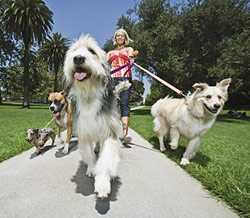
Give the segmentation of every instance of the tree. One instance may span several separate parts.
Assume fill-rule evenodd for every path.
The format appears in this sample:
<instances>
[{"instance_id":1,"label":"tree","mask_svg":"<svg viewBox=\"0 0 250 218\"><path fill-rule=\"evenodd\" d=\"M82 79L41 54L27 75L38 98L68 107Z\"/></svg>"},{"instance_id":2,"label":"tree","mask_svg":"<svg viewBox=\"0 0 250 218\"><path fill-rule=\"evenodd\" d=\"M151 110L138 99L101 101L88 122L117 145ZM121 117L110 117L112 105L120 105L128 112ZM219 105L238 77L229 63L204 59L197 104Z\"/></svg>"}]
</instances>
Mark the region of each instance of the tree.
<instances>
[{"instance_id":1,"label":"tree","mask_svg":"<svg viewBox=\"0 0 250 218\"><path fill-rule=\"evenodd\" d=\"M231 77L233 82L231 89L229 89L230 97L228 103L236 108L239 104L244 106L249 105L250 99L250 30L246 29L245 31L238 35L223 42L223 46L222 54L218 60L216 65L212 68L209 69L209 76L213 78L218 81L221 78Z\"/></svg>"},{"instance_id":2,"label":"tree","mask_svg":"<svg viewBox=\"0 0 250 218\"><path fill-rule=\"evenodd\" d=\"M108 52L114 49L114 47L112 39L110 39L106 41L103 47L103 49L107 52Z\"/></svg>"},{"instance_id":3,"label":"tree","mask_svg":"<svg viewBox=\"0 0 250 218\"><path fill-rule=\"evenodd\" d=\"M23 92L24 96L23 103L23 107L29 107L30 103L30 72L29 70L30 66L29 62L30 54L30 50L36 41L39 45L45 39L48 33L52 28L53 21L52 18L53 13L45 4L42 0L13 0L12 3L4 12L2 20L3 20L5 27L8 32L12 33L16 40L20 40L23 46L24 50L24 54L22 63L24 68L23 79Z\"/></svg>"},{"instance_id":4,"label":"tree","mask_svg":"<svg viewBox=\"0 0 250 218\"><path fill-rule=\"evenodd\" d=\"M223 1L211 0L187 0L181 5L170 5L168 0L141 0L137 5L135 12L138 19L134 20L129 17L123 16L118 19L118 24L126 26L130 29L134 42L133 47L139 50L139 55L136 59L136 62L153 72L166 81L174 85L185 93L191 89L192 85L196 82L206 82L212 85L226 77L232 77L233 81L229 88L230 94L228 103L232 105L244 105L249 104L250 99L249 56L249 41L250 35L249 31L250 21L250 0L227 0ZM173 95L172 91L156 82L151 87L151 93L147 98L147 103L153 103L159 98L169 94ZM133 21L133 25L129 25L129 20Z\"/></svg>"},{"instance_id":5,"label":"tree","mask_svg":"<svg viewBox=\"0 0 250 218\"><path fill-rule=\"evenodd\" d=\"M191 89L193 83L198 82L206 82L212 84L230 75L233 79L232 87L235 86L230 94L234 100L228 102L232 104L243 104L243 98L246 104L249 94L248 89L249 73L248 62L249 58L248 51L248 43L249 34L245 34L244 40L237 39L245 30L249 30L250 20L249 0L243 0L235 1L231 0L219 1L214 0L198 1L188 1L187 6L177 10L173 7L170 7L161 0L161 4L150 0L144 0L139 4L138 13L139 19L136 25L136 37L135 44L139 46L140 56L137 60L146 66L152 66L160 77L176 86L185 92ZM169 94L170 90L158 84L151 86L151 93L147 100L156 100L162 96ZM155 8L151 11L148 9Z\"/></svg>"},{"instance_id":6,"label":"tree","mask_svg":"<svg viewBox=\"0 0 250 218\"><path fill-rule=\"evenodd\" d=\"M150 29L155 26L157 25L157 19L155 18L159 17L159 15L163 13L168 2L165 0L141 0L139 4L137 9L137 13L139 18L143 22L145 30L146 29Z\"/></svg>"},{"instance_id":7,"label":"tree","mask_svg":"<svg viewBox=\"0 0 250 218\"><path fill-rule=\"evenodd\" d=\"M14 43L10 33L6 32L2 21L4 10L5 12L6 7L10 4L10 0L1 0L0 9L0 54L0 99L0 105L2 102L2 92L4 89L4 84L6 76L6 67L7 63L9 66L14 56L15 56L16 51L16 47Z\"/></svg>"},{"instance_id":8,"label":"tree","mask_svg":"<svg viewBox=\"0 0 250 218\"><path fill-rule=\"evenodd\" d=\"M117 23L117 27L119 28L122 28L126 30L129 36L131 37L133 34L134 21L132 20L130 16L127 16L123 15L118 19Z\"/></svg>"},{"instance_id":9,"label":"tree","mask_svg":"<svg viewBox=\"0 0 250 218\"><path fill-rule=\"evenodd\" d=\"M58 73L62 66L64 61L64 57L68 48L68 43L70 42L59 33L53 33L53 35L48 38L42 46L40 52L41 57L46 61L48 65L50 70L53 71L54 75L54 91L58 91Z\"/></svg>"}]
</instances>

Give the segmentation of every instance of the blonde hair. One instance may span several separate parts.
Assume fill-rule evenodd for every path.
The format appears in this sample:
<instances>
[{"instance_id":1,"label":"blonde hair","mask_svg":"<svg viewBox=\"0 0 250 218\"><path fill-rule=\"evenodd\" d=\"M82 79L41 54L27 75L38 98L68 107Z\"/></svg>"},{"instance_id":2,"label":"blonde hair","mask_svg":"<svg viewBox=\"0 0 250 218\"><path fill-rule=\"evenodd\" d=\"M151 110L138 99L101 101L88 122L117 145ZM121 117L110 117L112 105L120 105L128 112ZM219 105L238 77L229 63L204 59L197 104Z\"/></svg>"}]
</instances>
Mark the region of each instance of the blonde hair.
<instances>
[{"instance_id":1,"label":"blonde hair","mask_svg":"<svg viewBox=\"0 0 250 218\"><path fill-rule=\"evenodd\" d=\"M130 42L134 42L133 41L129 36L125 29L121 28L117 30L116 31L113 36L113 45L117 45L116 38L117 34L122 33L125 37L125 43L126 47Z\"/></svg>"}]
</instances>

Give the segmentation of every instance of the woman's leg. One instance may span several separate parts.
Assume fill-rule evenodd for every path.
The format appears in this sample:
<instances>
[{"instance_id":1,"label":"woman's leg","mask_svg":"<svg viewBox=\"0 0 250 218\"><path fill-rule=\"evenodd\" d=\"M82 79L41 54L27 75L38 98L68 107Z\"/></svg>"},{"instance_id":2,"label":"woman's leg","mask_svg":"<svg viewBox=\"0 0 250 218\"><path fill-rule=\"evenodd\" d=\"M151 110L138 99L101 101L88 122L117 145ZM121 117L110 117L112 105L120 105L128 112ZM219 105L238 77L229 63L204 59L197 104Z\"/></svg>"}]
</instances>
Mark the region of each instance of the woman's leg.
<instances>
[{"instance_id":1,"label":"woman's leg","mask_svg":"<svg viewBox=\"0 0 250 218\"><path fill-rule=\"evenodd\" d=\"M126 135L127 137L128 131L129 117L127 116L123 116L125 117L121 117L121 119L123 127L123 135L125 139Z\"/></svg>"},{"instance_id":2,"label":"woman's leg","mask_svg":"<svg viewBox=\"0 0 250 218\"><path fill-rule=\"evenodd\" d=\"M129 110L130 112L129 103L129 98L130 90L125 90L120 93L120 103L121 115L121 119L123 127L123 136L126 137L128 133L129 116Z\"/></svg>"}]
</instances>

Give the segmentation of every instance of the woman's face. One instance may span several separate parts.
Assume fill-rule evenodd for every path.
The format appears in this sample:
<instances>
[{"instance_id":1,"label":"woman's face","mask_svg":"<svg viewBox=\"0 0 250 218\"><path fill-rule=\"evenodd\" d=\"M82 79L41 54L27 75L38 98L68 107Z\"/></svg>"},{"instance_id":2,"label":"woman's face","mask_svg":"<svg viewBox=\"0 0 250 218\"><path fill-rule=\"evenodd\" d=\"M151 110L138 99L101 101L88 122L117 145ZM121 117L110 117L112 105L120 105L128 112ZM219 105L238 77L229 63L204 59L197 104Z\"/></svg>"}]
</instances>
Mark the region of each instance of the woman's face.
<instances>
[{"instance_id":1,"label":"woman's face","mask_svg":"<svg viewBox=\"0 0 250 218\"><path fill-rule=\"evenodd\" d=\"M122 33L117 33L115 38L116 40L116 42L118 46L125 45L125 35Z\"/></svg>"}]
</instances>

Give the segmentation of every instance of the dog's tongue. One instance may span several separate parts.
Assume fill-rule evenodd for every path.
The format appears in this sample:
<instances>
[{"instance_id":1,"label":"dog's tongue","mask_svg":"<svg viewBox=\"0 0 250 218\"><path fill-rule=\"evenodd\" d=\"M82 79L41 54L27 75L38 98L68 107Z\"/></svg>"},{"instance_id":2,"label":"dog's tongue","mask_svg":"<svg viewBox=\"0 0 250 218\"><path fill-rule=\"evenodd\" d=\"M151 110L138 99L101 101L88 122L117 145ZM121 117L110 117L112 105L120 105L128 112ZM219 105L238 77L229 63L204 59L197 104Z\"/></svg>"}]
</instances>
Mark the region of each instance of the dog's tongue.
<instances>
[{"instance_id":1,"label":"dog's tongue","mask_svg":"<svg viewBox=\"0 0 250 218\"><path fill-rule=\"evenodd\" d=\"M74 74L74 78L79 81L81 81L87 77L87 73L83 72L75 72Z\"/></svg>"},{"instance_id":2,"label":"dog's tongue","mask_svg":"<svg viewBox=\"0 0 250 218\"><path fill-rule=\"evenodd\" d=\"M60 116L60 112L55 112L57 113L53 113L54 118L59 118Z\"/></svg>"}]
</instances>

